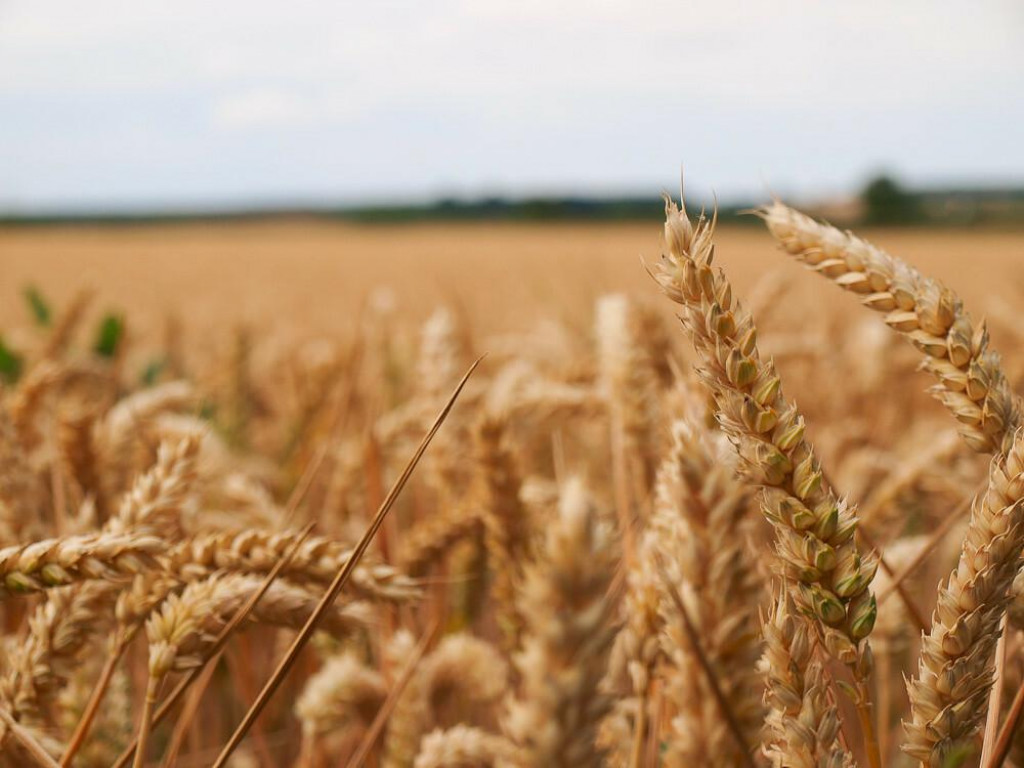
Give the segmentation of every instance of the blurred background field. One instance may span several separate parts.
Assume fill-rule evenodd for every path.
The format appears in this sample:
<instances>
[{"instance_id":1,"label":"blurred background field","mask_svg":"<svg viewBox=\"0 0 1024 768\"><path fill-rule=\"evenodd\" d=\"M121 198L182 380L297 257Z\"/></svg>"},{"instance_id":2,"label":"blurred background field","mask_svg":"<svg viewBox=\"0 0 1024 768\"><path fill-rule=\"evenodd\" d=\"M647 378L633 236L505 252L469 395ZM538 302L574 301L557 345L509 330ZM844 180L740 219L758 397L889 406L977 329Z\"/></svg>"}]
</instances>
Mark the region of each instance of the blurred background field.
<instances>
[{"instance_id":1,"label":"blurred background field","mask_svg":"<svg viewBox=\"0 0 1024 768\"><path fill-rule=\"evenodd\" d=\"M4 272L4 300L0 306L0 321L9 323L22 316L20 290L34 284L60 302L82 287L96 288L98 304L128 313L135 333L153 334L170 312L179 315L184 328L200 332L212 325L245 323L263 332L281 331L314 333L352 330L362 303L377 300L393 302L407 321L421 320L440 302L461 306L478 332L507 331L551 314L577 321L589 314L596 296L620 290L650 299L656 293L640 262L660 258L662 229L657 221L512 223L507 222L366 224L295 219L266 221L194 222L171 224L0 228L0 248ZM858 230L870 240L951 284L983 315L1007 313L1024 288L1024 231L937 227L927 228ZM765 277L789 284L794 306L821 308L836 303L824 286L779 254L761 226L722 226L717 256L744 294Z\"/></svg>"}]
</instances>

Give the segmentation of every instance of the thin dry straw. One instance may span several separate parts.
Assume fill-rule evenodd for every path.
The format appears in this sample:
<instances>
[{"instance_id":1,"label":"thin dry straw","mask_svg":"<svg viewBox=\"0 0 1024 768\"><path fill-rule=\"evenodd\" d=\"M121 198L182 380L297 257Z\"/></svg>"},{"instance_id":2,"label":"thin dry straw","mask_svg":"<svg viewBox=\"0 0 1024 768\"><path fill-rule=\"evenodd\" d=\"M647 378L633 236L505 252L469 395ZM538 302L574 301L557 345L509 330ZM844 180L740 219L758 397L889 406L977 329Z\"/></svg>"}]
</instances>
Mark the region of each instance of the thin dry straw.
<instances>
[{"instance_id":1,"label":"thin dry straw","mask_svg":"<svg viewBox=\"0 0 1024 768\"><path fill-rule=\"evenodd\" d=\"M348 762L345 768L358 768L363 764L386 725L389 717L395 706L411 679L421 659L436 635L440 625L440 618L436 618L417 644L365 734L358 748Z\"/></svg>"},{"instance_id":2,"label":"thin dry straw","mask_svg":"<svg viewBox=\"0 0 1024 768\"><path fill-rule=\"evenodd\" d=\"M1010 751L1024 708L1024 683L1018 689L995 743L990 760L983 768L1000 768L1003 764Z\"/></svg>"},{"instance_id":3,"label":"thin dry straw","mask_svg":"<svg viewBox=\"0 0 1024 768\"><path fill-rule=\"evenodd\" d=\"M464 375L403 471L387 495L374 518L347 561L340 570L319 604L293 642L288 651L219 755L211 768L223 768L230 756L240 743L290 670L302 648L312 635L323 615L336 598L370 544L425 451L448 415L469 378L483 359L482 357L476 360Z\"/></svg>"},{"instance_id":4,"label":"thin dry straw","mask_svg":"<svg viewBox=\"0 0 1024 768\"><path fill-rule=\"evenodd\" d=\"M736 741L745 765L749 768L756 768L750 748L718 682L716 675L701 645L699 634L674 583L668 575L662 556L656 555L656 567L672 600L683 619L686 634L698 662L706 676L712 692L730 732Z\"/></svg>"},{"instance_id":5,"label":"thin dry straw","mask_svg":"<svg viewBox=\"0 0 1024 768\"><path fill-rule=\"evenodd\" d=\"M23 728L4 707L0 707L0 718L8 728L13 736L20 742L25 749L38 763L46 768L60 768L59 766L27 729Z\"/></svg>"},{"instance_id":6,"label":"thin dry straw","mask_svg":"<svg viewBox=\"0 0 1024 768\"><path fill-rule=\"evenodd\" d=\"M968 497L947 516L914 558L897 573L892 576L890 583L878 592L876 599L878 605L882 605L904 580L917 569L945 536L960 520L965 512L969 511L971 507L972 497ZM987 483L982 482L977 489L974 495L977 496L984 492Z\"/></svg>"},{"instance_id":7,"label":"thin dry straw","mask_svg":"<svg viewBox=\"0 0 1024 768\"><path fill-rule=\"evenodd\" d=\"M300 533L291 547L268 574L260 586L239 609L221 631L209 651L209 660L217 658L232 633L248 616L261 598L284 569L313 529L315 523L310 523ZM189 686L203 671L205 665L194 668L186 675L160 706L153 717L154 728L168 714ZM121 754L112 768L124 768L135 752L137 745L137 739Z\"/></svg>"}]
</instances>

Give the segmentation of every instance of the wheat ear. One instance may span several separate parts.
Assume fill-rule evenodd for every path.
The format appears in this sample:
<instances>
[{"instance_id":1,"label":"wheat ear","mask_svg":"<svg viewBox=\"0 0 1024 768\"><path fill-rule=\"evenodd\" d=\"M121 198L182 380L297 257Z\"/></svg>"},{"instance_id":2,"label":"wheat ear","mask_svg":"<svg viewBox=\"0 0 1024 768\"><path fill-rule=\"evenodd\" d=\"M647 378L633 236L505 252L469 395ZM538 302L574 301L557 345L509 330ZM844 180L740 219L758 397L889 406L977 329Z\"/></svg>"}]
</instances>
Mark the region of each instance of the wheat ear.
<instances>
[{"instance_id":1,"label":"wheat ear","mask_svg":"<svg viewBox=\"0 0 1024 768\"><path fill-rule=\"evenodd\" d=\"M200 435L191 435L175 443L165 441L159 446L156 462L148 471L136 478L129 493L125 495L117 515L108 521L104 529L110 533L143 533L170 537L181 534L181 507L196 476L196 464L200 446Z\"/></svg>"},{"instance_id":2,"label":"wheat ear","mask_svg":"<svg viewBox=\"0 0 1024 768\"><path fill-rule=\"evenodd\" d=\"M1021 424L1021 403L1008 384L997 354L989 349L989 338L984 324L975 326L955 293L900 260L852 234L818 222L776 201L758 212L777 241L787 251L842 288L858 295L866 307L885 313L885 322L915 345L925 356L924 366L939 381L932 391L960 423L960 433L970 446L981 453L1008 450L1015 431Z\"/></svg>"},{"instance_id":3,"label":"wheat ear","mask_svg":"<svg viewBox=\"0 0 1024 768\"><path fill-rule=\"evenodd\" d=\"M683 615L660 579L660 608L663 621L662 647L671 664L665 671L667 697L676 709L665 759L667 767L698 764L705 755L717 755L721 766L749 766L750 756L740 745L756 745L763 716L761 692L755 673L760 650L757 615L763 593L754 558L748 548L750 525L747 487L737 478L732 468L718 460L704 438L684 421L674 423L672 449L658 472L652 527L645 539L650 551L638 567L652 570L654 561L663 561L667 575L679 593L687 615ZM725 717L688 637L688 618L699 633L702 649L729 714Z\"/></svg>"},{"instance_id":4,"label":"wheat ear","mask_svg":"<svg viewBox=\"0 0 1024 768\"><path fill-rule=\"evenodd\" d=\"M840 721L836 708L830 700L821 664L814 657L815 644L808 631L808 623L794 615L794 607L787 594L782 594L762 626L765 648L760 667L767 683L765 701L768 707L766 721L767 731L764 752L775 768L847 768L853 765L852 757L844 751L839 743Z\"/></svg>"},{"instance_id":5,"label":"wheat ear","mask_svg":"<svg viewBox=\"0 0 1024 768\"><path fill-rule=\"evenodd\" d=\"M69 588L50 590L45 601L28 618L28 636L8 653L6 661L7 671L0 680L0 702L20 723L41 725L46 722L44 715L49 703L58 692L72 670L84 645L94 633L101 631L104 625L104 612L111 604L113 593L110 583L98 581ZM5 736L0 735L0 745Z\"/></svg>"},{"instance_id":6,"label":"wheat ear","mask_svg":"<svg viewBox=\"0 0 1024 768\"><path fill-rule=\"evenodd\" d=\"M370 725L387 695L387 687L383 676L377 671L369 667L352 652L345 652L329 659L319 671L308 679L295 705L295 712L302 724L303 738L309 740L323 734L354 730L361 731Z\"/></svg>"},{"instance_id":7,"label":"wheat ear","mask_svg":"<svg viewBox=\"0 0 1024 768\"><path fill-rule=\"evenodd\" d=\"M103 533L44 540L31 544L0 549L0 576L3 580L0 597L4 591L18 593L37 591L87 580L120 580L157 567L155 556L164 549L165 543L159 538L144 535Z\"/></svg>"},{"instance_id":8,"label":"wheat ear","mask_svg":"<svg viewBox=\"0 0 1024 768\"><path fill-rule=\"evenodd\" d=\"M163 559L167 570L189 580L207 575L217 570L258 573L268 573L300 534L296 531L277 532L258 530L249 530L240 533L228 532L198 535L173 547ZM301 545L283 572L284 577L299 583L326 584L351 556L353 550L343 543L324 537L309 537ZM354 569L347 589L358 596L376 600L403 601L419 595L419 589L414 581L392 567L362 560Z\"/></svg>"},{"instance_id":9,"label":"wheat ear","mask_svg":"<svg viewBox=\"0 0 1024 768\"><path fill-rule=\"evenodd\" d=\"M761 358L757 346L757 334L752 318L733 297L731 286L724 274L712 268L714 223L701 216L695 226L673 201L666 201L665 237L668 253L653 275L667 296L684 307L683 319L703 364L699 372L715 397L721 427L736 443L750 473L763 487L762 510L775 529L777 553L789 588L800 612L812 616L828 651L856 671L864 699L870 666L865 640L874 625L877 608L869 586L879 563L874 555L862 556L855 541L857 513L831 489L805 436L803 418L782 393L780 380L772 363Z\"/></svg>"},{"instance_id":10,"label":"wheat ear","mask_svg":"<svg viewBox=\"0 0 1024 768\"><path fill-rule=\"evenodd\" d=\"M529 522L519 498L521 481L512 452L507 444L507 417L485 413L475 427L478 476L474 499L483 516L485 542L490 578L490 594L498 623L510 645L514 647L522 622L515 605L515 595L521 575L521 564L529 542Z\"/></svg>"},{"instance_id":11,"label":"wheat ear","mask_svg":"<svg viewBox=\"0 0 1024 768\"><path fill-rule=\"evenodd\" d=\"M512 766L523 765L518 750L505 738L479 729L459 724L447 730L435 730L424 738L414 764L414 768L508 768Z\"/></svg>"},{"instance_id":12,"label":"wheat ear","mask_svg":"<svg viewBox=\"0 0 1024 768\"><path fill-rule=\"evenodd\" d=\"M445 637L435 650L423 658L393 710L389 723L385 758L382 764L387 768L403 768L412 766L424 735L433 729L449 727L461 722L486 722L489 710L507 692L508 668L498 651L489 643L469 635L458 634Z\"/></svg>"},{"instance_id":13,"label":"wheat ear","mask_svg":"<svg viewBox=\"0 0 1024 768\"><path fill-rule=\"evenodd\" d=\"M509 700L504 726L506 734L523 750L527 765L558 766L599 765L600 755L596 742L597 728L610 707L610 699L598 690L614 635L610 622L611 601L606 596L616 567L610 526L601 517L589 499L582 481L573 477L563 489L557 518L549 523L542 551L526 572L519 602L524 624L522 646L513 659L522 681L520 695Z\"/></svg>"},{"instance_id":14,"label":"wheat ear","mask_svg":"<svg viewBox=\"0 0 1024 768\"><path fill-rule=\"evenodd\" d=\"M987 699L993 677L993 652L1000 633L999 626L1007 608L1012 583L1021 563L1021 551L1024 544L1024 432L1018 431L1007 455L992 461L987 492L976 500L958 564L946 582L941 585L930 631L924 635L917 677L907 683L912 708L903 749L927 766L942 766L948 755L969 745L985 717Z\"/></svg>"}]
</instances>

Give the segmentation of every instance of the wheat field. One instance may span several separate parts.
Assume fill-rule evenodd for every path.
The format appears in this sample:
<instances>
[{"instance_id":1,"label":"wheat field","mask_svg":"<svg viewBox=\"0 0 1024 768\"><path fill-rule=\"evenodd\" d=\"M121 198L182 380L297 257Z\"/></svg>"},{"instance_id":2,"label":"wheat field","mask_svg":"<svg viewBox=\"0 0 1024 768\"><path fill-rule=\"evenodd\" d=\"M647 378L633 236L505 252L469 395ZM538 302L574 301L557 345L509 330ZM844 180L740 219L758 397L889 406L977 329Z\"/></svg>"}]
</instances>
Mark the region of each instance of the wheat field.
<instances>
[{"instance_id":1,"label":"wheat field","mask_svg":"<svg viewBox=\"0 0 1024 768\"><path fill-rule=\"evenodd\" d=\"M1017 578L1024 541L1024 441L1019 393L1024 385L1024 234L989 230L884 230L848 235L774 202L756 226L720 226L669 204L665 223L361 225L308 221L0 229L0 618L0 765L469 768L698 766L1024 768L1024 578Z\"/></svg>"}]
</instances>

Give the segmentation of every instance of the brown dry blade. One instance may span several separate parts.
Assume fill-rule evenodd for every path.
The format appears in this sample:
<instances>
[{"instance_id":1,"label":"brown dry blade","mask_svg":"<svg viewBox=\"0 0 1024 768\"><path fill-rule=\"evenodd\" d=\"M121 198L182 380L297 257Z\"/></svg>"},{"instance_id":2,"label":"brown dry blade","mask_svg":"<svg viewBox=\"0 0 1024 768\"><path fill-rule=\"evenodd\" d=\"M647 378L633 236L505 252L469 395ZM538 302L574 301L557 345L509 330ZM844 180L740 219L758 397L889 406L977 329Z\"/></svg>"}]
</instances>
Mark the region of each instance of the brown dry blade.
<instances>
[{"instance_id":1,"label":"brown dry blade","mask_svg":"<svg viewBox=\"0 0 1024 768\"><path fill-rule=\"evenodd\" d=\"M29 731L22 727L5 708L0 707L0 718L8 728L15 739L20 742L27 752L35 759L37 763L45 768L60 768L59 764L54 760L38 742Z\"/></svg>"},{"instance_id":2,"label":"brown dry blade","mask_svg":"<svg viewBox=\"0 0 1024 768\"><path fill-rule=\"evenodd\" d=\"M655 562L659 574L675 606L681 615L688 640L703 671L729 730L740 749L746 768L756 768L750 748L734 715L721 689L714 671L709 662L701 644L699 634L674 583L668 575L660 555Z\"/></svg>"},{"instance_id":3,"label":"brown dry blade","mask_svg":"<svg viewBox=\"0 0 1024 768\"><path fill-rule=\"evenodd\" d=\"M1009 752L1024 709L1024 684L1018 689L992 750L991 759L983 768L1001 768Z\"/></svg>"},{"instance_id":4,"label":"brown dry blade","mask_svg":"<svg viewBox=\"0 0 1024 768\"><path fill-rule=\"evenodd\" d=\"M373 520L348 559L338 572L328 590L293 642L286 654L235 731L227 742L212 768L223 768L230 756L237 747L289 672L303 647L312 635L325 612L333 603L368 547L428 446L451 410L465 385L484 357L476 360L463 377L384 500Z\"/></svg>"},{"instance_id":5,"label":"brown dry blade","mask_svg":"<svg viewBox=\"0 0 1024 768\"><path fill-rule=\"evenodd\" d=\"M233 632L246 618L274 581L290 562L314 527L316 523L309 523L299 534L295 541L281 559L273 567L259 587L232 617L218 635L210 650L207 663L218 656ZM205 663L189 671L162 703L153 717L153 727L160 723L167 715L192 683L202 674ZM138 741L133 741L122 753L111 768L124 768L133 757Z\"/></svg>"},{"instance_id":6,"label":"brown dry blade","mask_svg":"<svg viewBox=\"0 0 1024 768\"><path fill-rule=\"evenodd\" d=\"M971 508L972 499L980 496L987 487L987 480L979 486L974 495L963 500L943 521L934 531L926 543L914 558L892 577L890 583L876 595L876 600L880 607L897 589L900 584L921 565L934 550L949 531L960 521L963 514Z\"/></svg>"},{"instance_id":7,"label":"brown dry blade","mask_svg":"<svg viewBox=\"0 0 1024 768\"><path fill-rule=\"evenodd\" d=\"M367 731L358 748L348 762L345 768L358 768L363 765L370 751L382 732L393 709L412 676L420 660L431 643L440 626L440 621L435 619L424 634L412 653Z\"/></svg>"}]
</instances>

